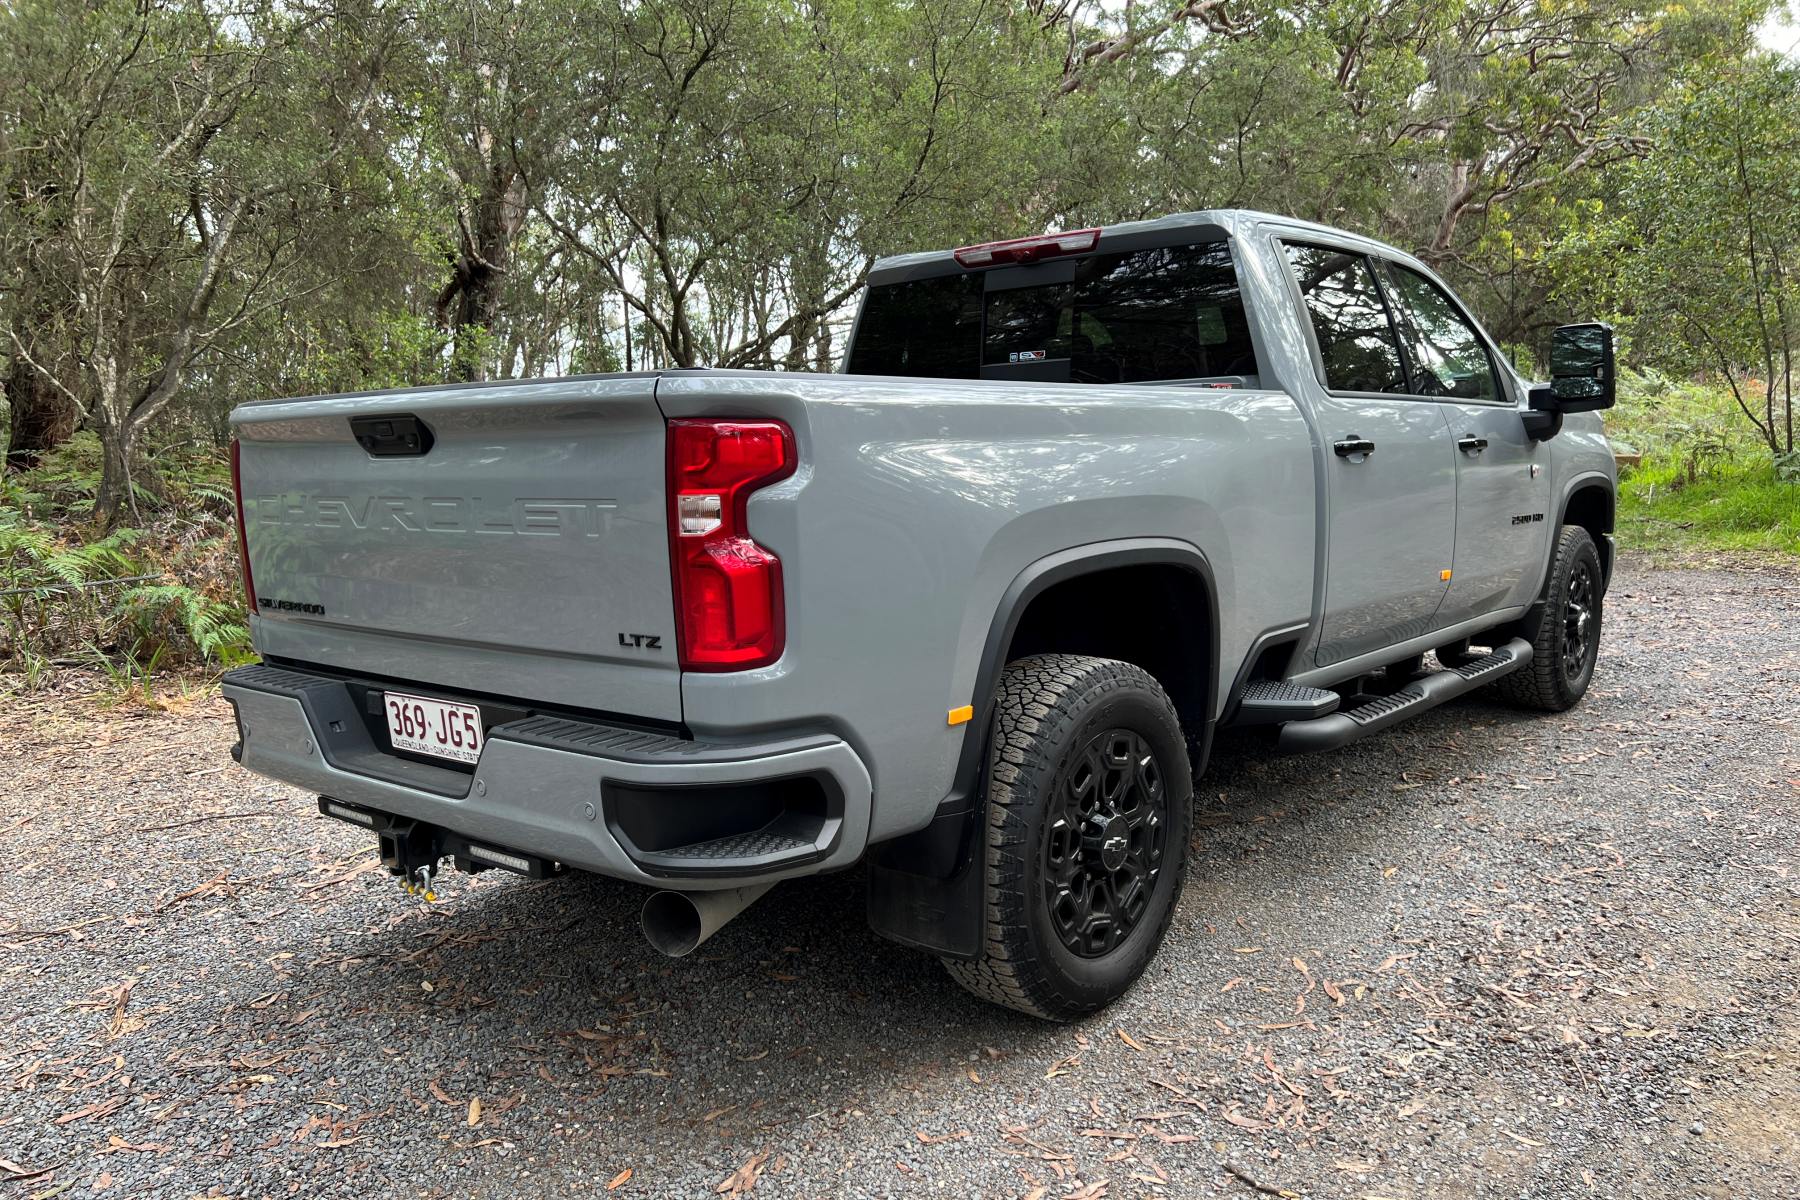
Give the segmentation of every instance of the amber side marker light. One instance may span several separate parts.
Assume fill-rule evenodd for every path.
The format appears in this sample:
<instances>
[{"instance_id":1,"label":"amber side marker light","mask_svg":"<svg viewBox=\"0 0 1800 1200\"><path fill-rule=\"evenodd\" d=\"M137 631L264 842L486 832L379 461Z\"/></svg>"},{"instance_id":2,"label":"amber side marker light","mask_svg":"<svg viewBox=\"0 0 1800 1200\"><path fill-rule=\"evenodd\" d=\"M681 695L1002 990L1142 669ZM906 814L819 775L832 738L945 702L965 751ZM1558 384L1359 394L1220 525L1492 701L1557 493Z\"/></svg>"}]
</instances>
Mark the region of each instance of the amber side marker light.
<instances>
[{"instance_id":1,"label":"amber side marker light","mask_svg":"<svg viewBox=\"0 0 1800 1200\"><path fill-rule=\"evenodd\" d=\"M950 709L947 714L947 723L950 727L966 723L972 720L974 710L972 705L966 705Z\"/></svg>"}]
</instances>

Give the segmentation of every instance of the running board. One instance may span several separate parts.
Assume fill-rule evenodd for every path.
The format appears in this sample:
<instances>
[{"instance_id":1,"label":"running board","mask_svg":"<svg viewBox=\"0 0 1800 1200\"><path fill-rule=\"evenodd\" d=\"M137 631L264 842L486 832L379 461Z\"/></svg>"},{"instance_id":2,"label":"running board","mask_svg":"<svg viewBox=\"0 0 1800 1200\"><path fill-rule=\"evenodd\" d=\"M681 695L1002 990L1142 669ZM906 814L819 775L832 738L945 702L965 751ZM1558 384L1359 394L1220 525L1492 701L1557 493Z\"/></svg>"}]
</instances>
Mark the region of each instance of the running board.
<instances>
[{"instance_id":1,"label":"running board","mask_svg":"<svg viewBox=\"0 0 1800 1200\"><path fill-rule=\"evenodd\" d=\"M1360 705L1311 720L1290 722L1281 726L1278 747L1284 753L1309 753L1339 748L1368 735L1394 725L1529 665L1532 657L1532 645L1522 639L1514 639L1490 653L1463 666L1436 671L1413 680L1395 692Z\"/></svg>"},{"instance_id":2,"label":"running board","mask_svg":"<svg viewBox=\"0 0 1800 1200\"><path fill-rule=\"evenodd\" d=\"M1336 692L1277 680L1253 680L1244 687L1236 713L1231 722L1233 726L1263 725L1314 720L1334 712L1342 700Z\"/></svg>"}]
</instances>

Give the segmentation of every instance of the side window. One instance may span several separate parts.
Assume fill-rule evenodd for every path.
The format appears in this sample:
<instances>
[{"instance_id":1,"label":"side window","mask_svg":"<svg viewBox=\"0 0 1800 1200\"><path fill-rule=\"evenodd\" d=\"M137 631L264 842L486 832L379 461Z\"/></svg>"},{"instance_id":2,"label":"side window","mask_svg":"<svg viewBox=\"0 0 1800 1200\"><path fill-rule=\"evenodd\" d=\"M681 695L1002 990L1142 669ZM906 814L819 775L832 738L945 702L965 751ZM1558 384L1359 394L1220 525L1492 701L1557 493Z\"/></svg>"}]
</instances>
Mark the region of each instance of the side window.
<instances>
[{"instance_id":1,"label":"side window","mask_svg":"<svg viewBox=\"0 0 1800 1200\"><path fill-rule=\"evenodd\" d=\"M1416 394L1491 402L1499 397L1492 364L1480 338L1440 288L1420 274L1396 263L1383 263L1384 277L1392 283L1389 291L1403 317L1403 335Z\"/></svg>"},{"instance_id":2,"label":"side window","mask_svg":"<svg viewBox=\"0 0 1800 1200\"><path fill-rule=\"evenodd\" d=\"M1367 260L1361 255L1332 248L1294 243L1283 243L1315 332L1325 372L1327 387L1334 391L1405 393L1408 387L1395 332Z\"/></svg>"}]
</instances>

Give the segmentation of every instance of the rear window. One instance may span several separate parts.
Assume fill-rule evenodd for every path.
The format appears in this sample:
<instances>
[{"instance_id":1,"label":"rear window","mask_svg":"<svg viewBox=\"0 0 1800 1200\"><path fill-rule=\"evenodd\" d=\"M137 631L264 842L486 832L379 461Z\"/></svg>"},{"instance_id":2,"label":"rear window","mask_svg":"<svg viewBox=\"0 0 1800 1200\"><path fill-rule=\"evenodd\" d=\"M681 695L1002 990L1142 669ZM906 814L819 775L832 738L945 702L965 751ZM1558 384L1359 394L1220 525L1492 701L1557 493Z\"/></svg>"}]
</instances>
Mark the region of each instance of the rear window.
<instances>
[{"instance_id":1,"label":"rear window","mask_svg":"<svg viewBox=\"0 0 1800 1200\"><path fill-rule=\"evenodd\" d=\"M973 272L871 287L861 314L847 368L850 373L968 378L981 378L983 368L1066 362L1070 381L1099 383L1256 376L1257 368L1230 249L1223 241L1092 256L1076 261L1073 281L988 291L987 272Z\"/></svg>"},{"instance_id":2,"label":"rear window","mask_svg":"<svg viewBox=\"0 0 1800 1200\"><path fill-rule=\"evenodd\" d=\"M870 289L857 324L848 366L849 373L954 378L977 378L981 336L982 280L978 273L917 280Z\"/></svg>"}]
</instances>

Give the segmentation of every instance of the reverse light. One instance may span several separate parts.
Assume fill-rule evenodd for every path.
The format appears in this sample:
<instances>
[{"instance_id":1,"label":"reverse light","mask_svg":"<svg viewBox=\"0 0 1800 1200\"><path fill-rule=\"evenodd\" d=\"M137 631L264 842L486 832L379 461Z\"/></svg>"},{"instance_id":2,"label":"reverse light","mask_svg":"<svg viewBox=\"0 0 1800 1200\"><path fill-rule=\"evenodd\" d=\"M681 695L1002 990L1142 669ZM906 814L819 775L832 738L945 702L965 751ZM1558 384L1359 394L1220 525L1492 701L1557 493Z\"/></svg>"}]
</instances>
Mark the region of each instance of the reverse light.
<instances>
[{"instance_id":1,"label":"reverse light","mask_svg":"<svg viewBox=\"0 0 1800 1200\"><path fill-rule=\"evenodd\" d=\"M1026 264L1045 258L1086 252L1095 248L1101 231L1098 227L961 247L953 251L954 259L964 267L982 267L1009 263Z\"/></svg>"},{"instance_id":2,"label":"reverse light","mask_svg":"<svg viewBox=\"0 0 1800 1200\"><path fill-rule=\"evenodd\" d=\"M254 614L258 607L248 555L244 499L241 478L240 457L241 453L239 440L233 438L230 444L230 462L235 518L241 574L249 612Z\"/></svg>"},{"instance_id":3,"label":"reverse light","mask_svg":"<svg viewBox=\"0 0 1800 1200\"><path fill-rule=\"evenodd\" d=\"M785 620L780 560L749 537L746 508L752 492L792 475L798 462L790 427L777 420L676 419L668 422L668 478L672 577L677 614L678 656L683 670L730 671L765 666L779 658L785 643Z\"/></svg>"}]
</instances>

